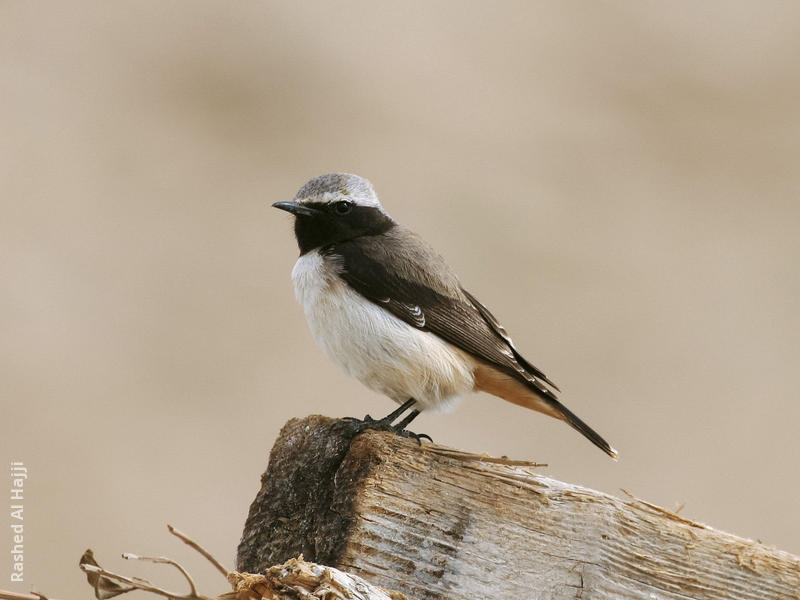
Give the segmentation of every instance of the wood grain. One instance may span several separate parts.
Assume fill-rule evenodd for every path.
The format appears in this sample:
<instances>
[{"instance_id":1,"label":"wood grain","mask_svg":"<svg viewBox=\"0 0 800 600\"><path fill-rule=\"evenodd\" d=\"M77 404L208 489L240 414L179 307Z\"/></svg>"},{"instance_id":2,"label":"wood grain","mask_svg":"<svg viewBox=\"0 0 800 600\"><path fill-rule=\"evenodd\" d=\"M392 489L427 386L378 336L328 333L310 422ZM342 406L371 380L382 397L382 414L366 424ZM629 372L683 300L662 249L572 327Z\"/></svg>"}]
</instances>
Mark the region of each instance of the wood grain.
<instances>
[{"instance_id":1,"label":"wood grain","mask_svg":"<svg viewBox=\"0 0 800 600\"><path fill-rule=\"evenodd\" d=\"M530 467L416 442L387 433L369 432L354 437L346 423L317 416L288 422L275 445L258 496L251 507L236 563L240 571L260 572L303 552L306 558L356 574L373 584L402 592L414 599L536 598L549 599L800 599L800 558L692 521L634 498L623 499L544 477Z\"/></svg>"}]
</instances>

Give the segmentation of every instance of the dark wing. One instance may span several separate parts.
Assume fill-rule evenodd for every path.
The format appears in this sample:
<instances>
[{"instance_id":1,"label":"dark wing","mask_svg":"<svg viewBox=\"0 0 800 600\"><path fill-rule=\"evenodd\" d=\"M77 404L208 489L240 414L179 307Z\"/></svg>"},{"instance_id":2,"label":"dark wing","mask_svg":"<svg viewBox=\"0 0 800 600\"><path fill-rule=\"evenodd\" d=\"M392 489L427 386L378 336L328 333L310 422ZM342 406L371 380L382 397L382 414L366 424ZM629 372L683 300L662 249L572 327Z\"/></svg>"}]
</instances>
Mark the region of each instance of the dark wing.
<instances>
[{"instance_id":1,"label":"dark wing","mask_svg":"<svg viewBox=\"0 0 800 600\"><path fill-rule=\"evenodd\" d=\"M424 265L414 264L407 257L394 255L388 261L385 247L376 247L380 241L358 238L326 247L324 252L339 261L342 267L341 277L350 287L369 300L377 304L410 325L424 331L429 331L470 354L494 365L513 376L531 385L545 398L555 400L557 387L538 369L522 358L513 346L508 335L493 315L470 294L458 287L447 289L431 281L430 273L418 272ZM374 255L383 255L382 261L375 260ZM436 262L436 268L446 268L443 264Z\"/></svg>"},{"instance_id":2,"label":"dark wing","mask_svg":"<svg viewBox=\"0 0 800 600\"><path fill-rule=\"evenodd\" d=\"M538 378L544 381L555 390L561 391L552 381L548 379L544 373L524 358L516 349L511 338L505 329L491 312L469 292L461 287L461 290L470 302L479 312L485 320L500 337L505 340L517 361L529 372Z\"/></svg>"}]
</instances>

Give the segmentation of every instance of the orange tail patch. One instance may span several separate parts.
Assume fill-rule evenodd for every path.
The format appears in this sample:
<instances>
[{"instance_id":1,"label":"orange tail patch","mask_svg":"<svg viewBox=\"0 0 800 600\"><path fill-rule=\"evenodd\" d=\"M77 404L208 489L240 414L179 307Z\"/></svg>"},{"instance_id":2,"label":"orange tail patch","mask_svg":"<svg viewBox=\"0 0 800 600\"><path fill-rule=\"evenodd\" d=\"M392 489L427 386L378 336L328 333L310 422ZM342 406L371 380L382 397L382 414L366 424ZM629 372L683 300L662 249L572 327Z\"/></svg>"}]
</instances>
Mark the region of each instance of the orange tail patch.
<instances>
[{"instance_id":1,"label":"orange tail patch","mask_svg":"<svg viewBox=\"0 0 800 600\"><path fill-rule=\"evenodd\" d=\"M483 391L520 406L537 411L561 420L566 420L563 414L518 380L487 364L479 364L474 371L474 390Z\"/></svg>"}]
</instances>

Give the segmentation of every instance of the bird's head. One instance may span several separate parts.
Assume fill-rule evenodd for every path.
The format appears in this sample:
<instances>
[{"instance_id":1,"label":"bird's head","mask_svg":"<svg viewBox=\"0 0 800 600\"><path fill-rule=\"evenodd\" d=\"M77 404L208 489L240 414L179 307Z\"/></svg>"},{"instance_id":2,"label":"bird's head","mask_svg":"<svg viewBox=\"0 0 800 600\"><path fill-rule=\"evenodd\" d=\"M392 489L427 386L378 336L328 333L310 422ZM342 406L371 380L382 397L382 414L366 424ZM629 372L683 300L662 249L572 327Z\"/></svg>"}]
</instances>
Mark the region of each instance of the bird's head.
<instances>
[{"instance_id":1,"label":"bird's head","mask_svg":"<svg viewBox=\"0 0 800 600\"><path fill-rule=\"evenodd\" d=\"M272 206L291 213L295 215L295 232L302 255L312 250L365 235L378 235L392 228L395 223L382 207L372 185L368 180L356 175L339 173L324 175L313 178L300 188L292 202L276 202Z\"/></svg>"}]
</instances>

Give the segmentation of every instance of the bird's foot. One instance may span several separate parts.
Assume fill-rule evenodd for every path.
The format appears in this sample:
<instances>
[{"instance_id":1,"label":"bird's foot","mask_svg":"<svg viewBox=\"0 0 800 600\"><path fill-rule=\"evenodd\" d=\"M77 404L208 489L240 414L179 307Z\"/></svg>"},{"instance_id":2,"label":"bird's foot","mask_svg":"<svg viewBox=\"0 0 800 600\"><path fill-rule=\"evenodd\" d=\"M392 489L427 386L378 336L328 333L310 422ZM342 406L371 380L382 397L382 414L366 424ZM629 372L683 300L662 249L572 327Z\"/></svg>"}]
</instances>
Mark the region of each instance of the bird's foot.
<instances>
[{"instance_id":1,"label":"bird's foot","mask_svg":"<svg viewBox=\"0 0 800 600\"><path fill-rule=\"evenodd\" d=\"M395 431L395 429L392 424L392 420L385 418L376 420L369 415L365 415L365 418L361 419L354 417L345 417L341 419L343 422L347 423L354 433L354 434L358 434L368 430Z\"/></svg>"},{"instance_id":2,"label":"bird's foot","mask_svg":"<svg viewBox=\"0 0 800 600\"><path fill-rule=\"evenodd\" d=\"M393 428L393 430L398 436L414 439L421 447L423 438L433 443L432 437L427 434L421 433L416 433L406 429L401 429Z\"/></svg>"},{"instance_id":3,"label":"bird's foot","mask_svg":"<svg viewBox=\"0 0 800 600\"><path fill-rule=\"evenodd\" d=\"M393 424L393 419L387 417L380 419L374 419L370 415L366 415L363 419L352 417L345 417L341 419L353 433L354 436L369 430L385 431L394 433L402 437L414 439L421 445L423 437L433 443L432 438L427 434L422 433L420 434L413 432L404 428L403 423Z\"/></svg>"},{"instance_id":4,"label":"bird's foot","mask_svg":"<svg viewBox=\"0 0 800 600\"><path fill-rule=\"evenodd\" d=\"M368 430L390 431L400 436L415 439L420 445L423 437L433 442L432 438L426 434L417 434L406 429L406 426L420 414L420 410L413 408L416 402L413 398L407 401L394 411L385 417L377 420L368 415L361 419L350 417L346 417L341 420L348 425L352 431L354 436ZM407 410L412 409L411 412L395 424L394 422Z\"/></svg>"}]
</instances>

